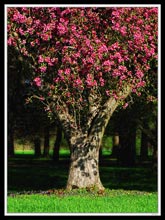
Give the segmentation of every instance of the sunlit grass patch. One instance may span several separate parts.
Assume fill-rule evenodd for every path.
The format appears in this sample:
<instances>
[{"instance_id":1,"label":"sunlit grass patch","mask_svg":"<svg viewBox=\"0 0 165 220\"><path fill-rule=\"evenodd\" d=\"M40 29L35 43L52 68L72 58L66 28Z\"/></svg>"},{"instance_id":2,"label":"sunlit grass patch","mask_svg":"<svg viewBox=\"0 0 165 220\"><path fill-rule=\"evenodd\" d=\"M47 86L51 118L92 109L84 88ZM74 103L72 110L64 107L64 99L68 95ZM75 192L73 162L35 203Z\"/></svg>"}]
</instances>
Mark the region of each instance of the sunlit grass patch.
<instances>
[{"instance_id":1,"label":"sunlit grass patch","mask_svg":"<svg viewBox=\"0 0 165 220\"><path fill-rule=\"evenodd\" d=\"M8 196L8 213L157 213L158 211L157 193L152 193L136 191L126 190L107 190L103 193L99 194L97 191L93 192L88 192L83 190L67 192L63 191L63 193L50 194L46 194L42 195L41 194L23 195Z\"/></svg>"}]
</instances>

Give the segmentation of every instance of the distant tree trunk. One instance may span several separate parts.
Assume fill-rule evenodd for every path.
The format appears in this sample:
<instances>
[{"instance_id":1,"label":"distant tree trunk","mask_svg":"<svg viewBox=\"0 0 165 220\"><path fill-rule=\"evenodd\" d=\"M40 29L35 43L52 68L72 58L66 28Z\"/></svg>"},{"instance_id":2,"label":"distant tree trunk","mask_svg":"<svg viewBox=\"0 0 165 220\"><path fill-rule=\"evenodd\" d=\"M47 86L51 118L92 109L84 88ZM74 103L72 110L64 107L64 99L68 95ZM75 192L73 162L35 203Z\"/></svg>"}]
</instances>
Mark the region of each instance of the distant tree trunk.
<instances>
[{"instance_id":1,"label":"distant tree trunk","mask_svg":"<svg viewBox=\"0 0 165 220\"><path fill-rule=\"evenodd\" d=\"M146 133L142 130L141 137L141 144L140 153L140 157L142 161L146 160L148 156L148 138Z\"/></svg>"},{"instance_id":2,"label":"distant tree trunk","mask_svg":"<svg viewBox=\"0 0 165 220\"><path fill-rule=\"evenodd\" d=\"M111 156L116 157L118 156L119 146L119 133L117 132L115 132L112 139L113 143L112 153Z\"/></svg>"},{"instance_id":3,"label":"distant tree trunk","mask_svg":"<svg viewBox=\"0 0 165 220\"><path fill-rule=\"evenodd\" d=\"M49 126L46 126L44 130L44 149L43 156L45 157L49 157L49 151L50 147L49 142L50 141L49 138Z\"/></svg>"},{"instance_id":4,"label":"distant tree trunk","mask_svg":"<svg viewBox=\"0 0 165 220\"><path fill-rule=\"evenodd\" d=\"M157 172L158 166L158 158L157 151L157 147L155 148L154 146L153 150L152 159L152 170L155 172Z\"/></svg>"},{"instance_id":5,"label":"distant tree trunk","mask_svg":"<svg viewBox=\"0 0 165 220\"><path fill-rule=\"evenodd\" d=\"M130 129L125 132L121 132L120 137L120 145L119 156L119 160L120 164L126 166L130 166L130 167L135 165L136 153L136 128L131 127L131 129Z\"/></svg>"},{"instance_id":6,"label":"distant tree trunk","mask_svg":"<svg viewBox=\"0 0 165 220\"><path fill-rule=\"evenodd\" d=\"M59 151L61 143L62 137L62 130L61 126L58 125L57 127L56 138L54 145L53 154L53 160L55 161L59 161Z\"/></svg>"},{"instance_id":7,"label":"distant tree trunk","mask_svg":"<svg viewBox=\"0 0 165 220\"><path fill-rule=\"evenodd\" d=\"M40 157L41 155L41 142L39 137L35 137L34 140L34 147L35 153L35 157Z\"/></svg>"},{"instance_id":8,"label":"distant tree trunk","mask_svg":"<svg viewBox=\"0 0 165 220\"><path fill-rule=\"evenodd\" d=\"M8 155L9 157L13 157L14 155L14 133L12 129L11 129L8 134Z\"/></svg>"}]
</instances>

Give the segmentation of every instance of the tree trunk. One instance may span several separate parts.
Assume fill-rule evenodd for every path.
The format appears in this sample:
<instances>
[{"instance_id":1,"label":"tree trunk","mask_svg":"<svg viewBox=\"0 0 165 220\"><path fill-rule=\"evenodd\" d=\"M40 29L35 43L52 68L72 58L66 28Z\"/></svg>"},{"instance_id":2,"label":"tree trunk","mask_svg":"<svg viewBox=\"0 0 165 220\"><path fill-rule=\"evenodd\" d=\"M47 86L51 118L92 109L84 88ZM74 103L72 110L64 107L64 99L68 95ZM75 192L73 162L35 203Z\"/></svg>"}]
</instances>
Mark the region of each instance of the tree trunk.
<instances>
[{"instance_id":1,"label":"tree trunk","mask_svg":"<svg viewBox=\"0 0 165 220\"><path fill-rule=\"evenodd\" d=\"M142 161L146 160L148 156L148 138L146 133L142 131L141 138L141 144L140 153L140 157Z\"/></svg>"},{"instance_id":2,"label":"tree trunk","mask_svg":"<svg viewBox=\"0 0 165 220\"><path fill-rule=\"evenodd\" d=\"M102 141L103 136L107 125L114 111L118 107L119 103L114 97L110 97L103 106L96 106L90 103L96 103L95 95L93 100L89 100L89 110L87 118L87 122L79 127L76 122L73 116L69 114L69 110L66 106L65 111L58 111L58 118L63 128L64 133L70 148L71 154L71 162L70 166L68 179L66 188L69 190L76 188L94 187L100 190L105 190L101 182L99 172L99 151ZM131 86L130 88L127 84L125 88L118 95L122 100L128 96L131 91Z\"/></svg>"},{"instance_id":3,"label":"tree trunk","mask_svg":"<svg viewBox=\"0 0 165 220\"><path fill-rule=\"evenodd\" d=\"M8 134L8 155L9 157L13 157L14 155L14 135L12 130L10 130Z\"/></svg>"},{"instance_id":4,"label":"tree trunk","mask_svg":"<svg viewBox=\"0 0 165 220\"><path fill-rule=\"evenodd\" d=\"M53 155L53 160L55 161L59 161L59 153L62 137L62 130L61 126L58 126L57 128L56 139L54 144Z\"/></svg>"},{"instance_id":5,"label":"tree trunk","mask_svg":"<svg viewBox=\"0 0 165 220\"><path fill-rule=\"evenodd\" d=\"M40 157L41 155L41 142L39 137L35 137L34 142L35 158L36 157Z\"/></svg>"},{"instance_id":6,"label":"tree trunk","mask_svg":"<svg viewBox=\"0 0 165 220\"><path fill-rule=\"evenodd\" d=\"M49 147L50 149L49 142L49 127L45 127L44 132L44 149L43 156L45 157L49 157Z\"/></svg>"},{"instance_id":7,"label":"tree trunk","mask_svg":"<svg viewBox=\"0 0 165 220\"><path fill-rule=\"evenodd\" d=\"M119 163L124 166L130 166L130 167L135 165L136 153L136 128L133 128L132 126L131 130L130 130L126 132L122 132L120 135L120 146L119 159Z\"/></svg>"},{"instance_id":8,"label":"tree trunk","mask_svg":"<svg viewBox=\"0 0 165 220\"><path fill-rule=\"evenodd\" d=\"M112 152L111 156L116 157L118 157L119 145L119 133L117 132L115 132L113 136L113 140L112 138L113 144Z\"/></svg>"},{"instance_id":9,"label":"tree trunk","mask_svg":"<svg viewBox=\"0 0 165 220\"><path fill-rule=\"evenodd\" d=\"M81 144L80 146L79 142L78 138L77 141L78 145L73 147L71 153L71 162L69 171L69 175L68 179L67 186L66 188L69 190L79 188L94 187L100 190L103 190L104 188L101 182L99 174L99 148L95 146L91 143L87 141L83 140L83 142L81 139Z\"/></svg>"}]
</instances>

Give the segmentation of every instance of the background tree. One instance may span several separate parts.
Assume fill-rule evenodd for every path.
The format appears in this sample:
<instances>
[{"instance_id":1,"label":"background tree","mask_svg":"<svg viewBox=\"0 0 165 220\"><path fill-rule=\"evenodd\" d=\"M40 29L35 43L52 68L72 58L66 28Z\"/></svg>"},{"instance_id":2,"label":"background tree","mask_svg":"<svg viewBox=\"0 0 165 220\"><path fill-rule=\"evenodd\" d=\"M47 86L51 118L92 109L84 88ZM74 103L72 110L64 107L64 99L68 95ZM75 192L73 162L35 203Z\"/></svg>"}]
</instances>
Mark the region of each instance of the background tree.
<instances>
[{"instance_id":1,"label":"background tree","mask_svg":"<svg viewBox=\"0 0 165 220\"><path fill-rule=\"evenodd\" d=\"M53 154L53 160L56 162L60 161L59 160L59 156L60 156L59 152L62 139L62 128L59 123L58 125L57 123L56 130L56 138L54 143Z\"/></svg>"},{"instance_id":2,"label":"background tree","mask_svg":"<svg viewBox=\"0 0 165 220\"><path fill-rule=\"evenodd\" d=\"M23 124L25 113L25 105L26 89L25 80L28 75L28 65L24 60L24 63L21 54L14 48L9 47L8 50L8 72L7 76L8 80L8 91L7 95L8 107L8 112L7 116L8 122L8 130L7 128L8 134L8 155L10 156L14 156L14 142L15 136L17 136L19 132L21 132L22 126L23 128Z\"/></svg>"},{"instance_id":3,"label":"background tree","mask_svg":"<svg viewBox=\"0 0 165 220\"><path fill-rule=\"evenodd\" d=\"M99 176L98 163L99 150L105 129L113 113L118 106L123 105L124 109L128 104L123 101L133 92L139 95L144 88L149 75L148 71L152 65L157 65L157 53L158 9L150 7L132 8L128 7L124 8L58 8L22 7L18 8L10 7L8 10L8 45L13 46L28 58L33 68L34 85L38 86L38 95L31 96L37 98L44 104L49 116L55 115L60 123L64 132L71 151L71 163L67 185L67 189L78 188L93 186L103 189Z\"/></svg>"}]
</instances>

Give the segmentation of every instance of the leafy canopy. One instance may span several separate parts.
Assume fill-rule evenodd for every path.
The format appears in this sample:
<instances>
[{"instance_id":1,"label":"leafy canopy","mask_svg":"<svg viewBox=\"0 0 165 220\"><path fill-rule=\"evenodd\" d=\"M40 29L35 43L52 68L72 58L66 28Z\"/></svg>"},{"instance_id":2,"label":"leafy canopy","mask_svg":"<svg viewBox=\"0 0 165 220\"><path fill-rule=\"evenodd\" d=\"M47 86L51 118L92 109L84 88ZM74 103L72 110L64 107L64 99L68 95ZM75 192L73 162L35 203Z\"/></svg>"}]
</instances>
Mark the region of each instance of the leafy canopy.
<instances>
[{"instance_id":1,"label":"leafy canopy","mask_svg":"<svg viewBox=\"0 0 165 220\"><path fill-rule=\"evenodd\" d=\"M8 45L14 47L29 60L33 69L33 75L30 83L37 88L40 100L45 104L45 108L48 112L63 110L68 106L70 110L77 109L81 111L88 109L90 104L88 98L92 94L98 97L92 101L99 100L99 104L103 105L109 97L119 98L118 93L123 90L124 86L130 84L133 93L140 95L148 80L148 74L153 65L157 66L157 46L158 24L158 8L154 7L127 7L87 8L83 7L79 8L37 7L8 7L8 21L7 25L8 35ZM123 107L127 107L127 102Z\"/></svg>"}]
</instances>

